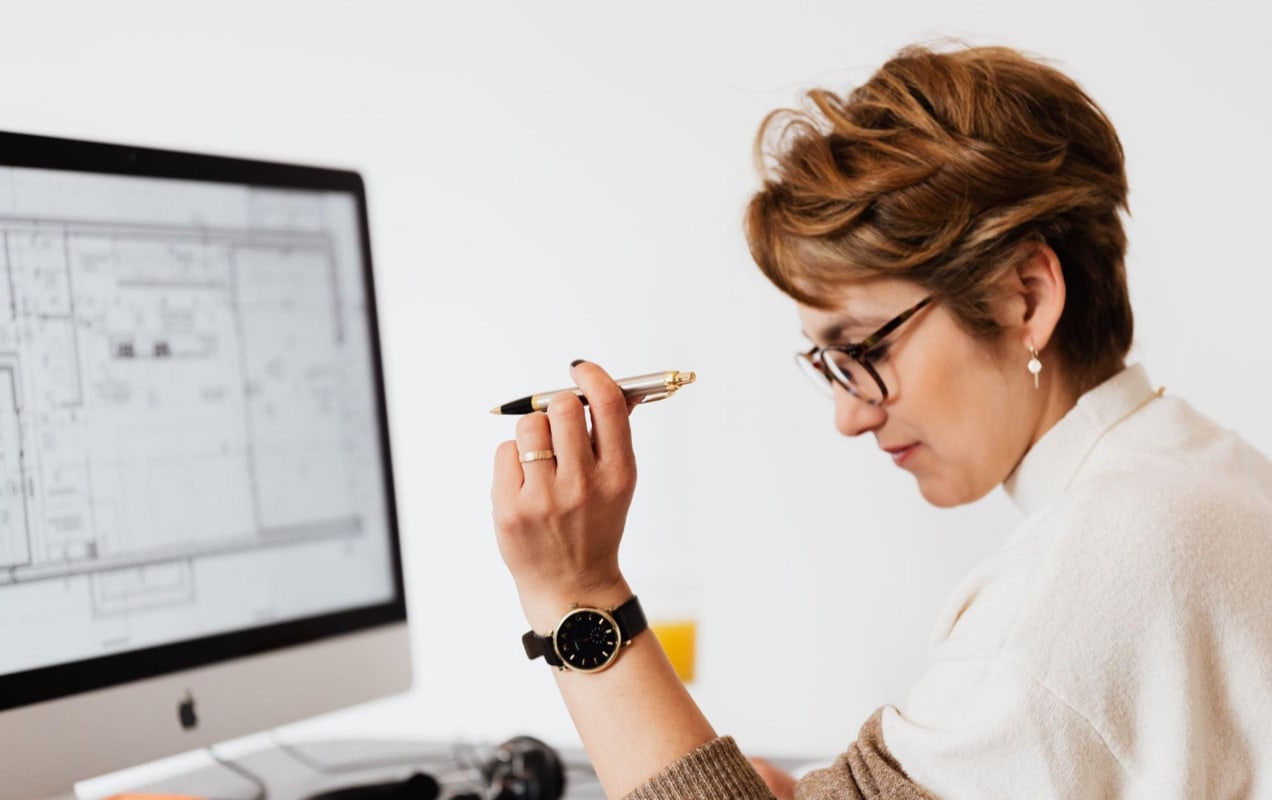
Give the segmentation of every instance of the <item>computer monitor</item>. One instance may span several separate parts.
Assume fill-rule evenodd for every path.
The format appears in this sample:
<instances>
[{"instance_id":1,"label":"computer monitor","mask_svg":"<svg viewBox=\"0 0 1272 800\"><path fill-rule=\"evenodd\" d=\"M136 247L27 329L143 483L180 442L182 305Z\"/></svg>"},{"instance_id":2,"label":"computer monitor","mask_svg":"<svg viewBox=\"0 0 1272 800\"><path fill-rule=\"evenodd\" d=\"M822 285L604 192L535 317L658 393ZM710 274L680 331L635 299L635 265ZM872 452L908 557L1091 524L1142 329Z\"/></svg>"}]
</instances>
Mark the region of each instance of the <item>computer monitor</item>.
<instances>
[{"instance_id":1,"label":"computer monitor","mask_svg":"<svg viewBox=\"0 0 1272 800\"><path fill-rule=\"evenodd\" d=\"M411 672L364 186L358 174L349 171L0 133L0 800L63 796L75 781L408 689Z\"/></svg>"}]
</instances>

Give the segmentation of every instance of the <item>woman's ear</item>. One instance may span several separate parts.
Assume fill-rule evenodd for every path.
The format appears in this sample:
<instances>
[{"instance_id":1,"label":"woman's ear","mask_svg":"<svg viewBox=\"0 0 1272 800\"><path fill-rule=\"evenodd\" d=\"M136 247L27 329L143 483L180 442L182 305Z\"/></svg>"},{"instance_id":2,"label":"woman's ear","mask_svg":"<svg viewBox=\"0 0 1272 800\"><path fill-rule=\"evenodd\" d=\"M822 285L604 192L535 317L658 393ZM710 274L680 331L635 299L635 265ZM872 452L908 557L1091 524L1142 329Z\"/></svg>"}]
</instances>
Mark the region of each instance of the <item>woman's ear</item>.
<instances>
[{"instance_id":1,"label":"woman's ear","mask_svg":"<svg viewBox=\"0 0 1272 800\"><path fill-rule=\"evenodd\" d=\"M1031 346L1040 351L1046 347L1063 311L1066 299L1066 289L1062 267L1056 253L1045 242L1037 241L1026 244L1019 260L1005 278L1007 299L1005 306L1008 318L1003 320L1006 327L1018 331L1022 346Z\"/></svg>"}]
</instances>

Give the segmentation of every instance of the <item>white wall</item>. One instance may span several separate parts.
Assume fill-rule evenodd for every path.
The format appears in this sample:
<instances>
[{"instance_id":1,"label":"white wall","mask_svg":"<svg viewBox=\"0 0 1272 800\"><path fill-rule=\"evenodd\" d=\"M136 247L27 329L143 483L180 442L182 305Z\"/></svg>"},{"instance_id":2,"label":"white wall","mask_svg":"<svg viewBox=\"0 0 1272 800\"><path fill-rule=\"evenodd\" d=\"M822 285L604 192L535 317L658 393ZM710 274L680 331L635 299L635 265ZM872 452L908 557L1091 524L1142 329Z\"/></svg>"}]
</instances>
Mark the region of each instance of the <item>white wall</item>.
<instances>
[{"instance_id":1,"label":"white wall","mask_svg":"<svg viewBox=\"0 0 1272 800\"><path fill-rule=\"evenodd\" d=\"M829 405L803 384L789 357L801 340L792 307L750 264L740 230L740 211L755 183L751 142L760 117L814 84L843 88L858 82L902 44L943 35L1017 46L1054 58L1104 105L1124 137L1132 188L1130 275L1138 325L1136 351L1155 379L1272 453L1268 407L1269 226L1272 28L1266 6L1249 2L1124 4L1090 0L1029 8L1022 2L547 3L275 2L5 2L0 7L0 129L355 167L368 179L418 666L418 687L409 697L333 717L308 729L496 739L524 731L565 743L574 736L545 668L519 653L523 619L494 545L488 499L491 456L514 422L486 414L496 401L566 383L568 361L587 357L622 375L670 368L698 370L701 382L671 402L635 412L641 479L624 550L630 578L649 605L691 584L702 636L696 695L716 724L754 751L828 753L847 744L875 705L898 701L921 669L925 641L940 604L959 576L1011 532L1017 514L1000 494L954 512L926 508L910 480L872 446L835 435Z\"/></svg>"}]
</instances>

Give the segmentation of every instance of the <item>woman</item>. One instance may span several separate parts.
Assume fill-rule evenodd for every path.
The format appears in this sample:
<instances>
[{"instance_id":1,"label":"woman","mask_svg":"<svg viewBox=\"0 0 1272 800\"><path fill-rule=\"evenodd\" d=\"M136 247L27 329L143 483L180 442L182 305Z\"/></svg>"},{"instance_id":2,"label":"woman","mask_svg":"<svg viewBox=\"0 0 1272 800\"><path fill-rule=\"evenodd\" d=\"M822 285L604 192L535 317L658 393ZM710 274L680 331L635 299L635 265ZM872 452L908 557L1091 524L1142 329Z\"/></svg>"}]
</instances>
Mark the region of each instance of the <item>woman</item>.
<instances>
[{"instance_id":1,"label":"woman","mask_svg":"<svg viewBox=\"0 0 1272 800\"><path fill-rule=\"evenodd\" d=\"M907 48L847 97L814 90L809 110L774 112L760 131L773 159L745 220L752 253L767 277L796 301L803 330L814 346L800 358L834 400L836 428L847 437L868 434L916 479L923 498L940 507L972 502L1001 484L1028 518L1018 533L953 591L928 669L903 706L879 708L836 764L802 778L796 797L1114 797L1177 798L1270 796L1272 786L1272 464L1248 445L1150 384L1144 368L1124 366L1133 328L1123 264L1126 243L1120 218L1127 192L1121 145L1108 119L1074 82L1052 68L1000 47L946 53ZM589 398L592 430L576 397L553 399L548 413L527 416L497 452L493 500L499 544L533 630L526 649L570 660L591 642L614 663L601 672L558 671L559 686L609 796L736 798L789 794L791 779L763 765L763 781L728 737L717 738L632 610L616 553L636 478L624 397L599 366L576 361L571 375ZM573 604L624 610L620 620L581 634L580 616L553 632Z\"/></svg>"}]
</instances>

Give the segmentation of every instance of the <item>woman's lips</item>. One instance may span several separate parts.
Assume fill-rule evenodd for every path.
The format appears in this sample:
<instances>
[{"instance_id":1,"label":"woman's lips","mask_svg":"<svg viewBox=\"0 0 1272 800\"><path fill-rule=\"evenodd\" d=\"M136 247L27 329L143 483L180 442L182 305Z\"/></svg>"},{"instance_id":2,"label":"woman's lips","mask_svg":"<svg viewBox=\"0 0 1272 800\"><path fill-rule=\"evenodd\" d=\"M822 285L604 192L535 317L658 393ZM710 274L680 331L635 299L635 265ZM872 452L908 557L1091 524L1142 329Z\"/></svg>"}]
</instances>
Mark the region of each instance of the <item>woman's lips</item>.
<instances>
[{"instance_id":1,"label":"woman's lips","mask_svg":"<svg viewBox=\"0 0 1272 800\"><path fill-rule=\"evenodd\" d=\"M902 466L909 460L921 445L918 441L909 445L897 448L884 448L891 455L895 465Z\"/></svg>"}]
</instances>

